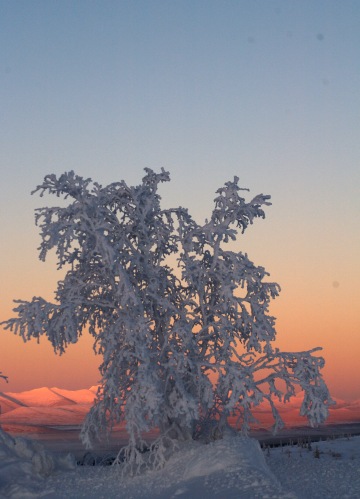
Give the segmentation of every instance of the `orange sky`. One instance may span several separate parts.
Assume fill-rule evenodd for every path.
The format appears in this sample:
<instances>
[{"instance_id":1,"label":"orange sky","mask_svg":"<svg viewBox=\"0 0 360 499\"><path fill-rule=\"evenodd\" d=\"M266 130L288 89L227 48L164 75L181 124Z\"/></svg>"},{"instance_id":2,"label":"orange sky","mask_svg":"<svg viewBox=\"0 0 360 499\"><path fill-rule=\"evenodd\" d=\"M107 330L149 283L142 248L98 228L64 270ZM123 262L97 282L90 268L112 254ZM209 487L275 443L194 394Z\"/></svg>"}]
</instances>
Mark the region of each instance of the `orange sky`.
<instances>
[{"instance_id":1,"label":"orange sky","mask_svg":"<svg viewBox=\"0 0 360 499\"><path fill-rule=\"evenodd\" d=\"M313 268L304 266L302 262L297 262L302 271L297 273L296 255L287 255L287 260L281 260L277 252L275 258L267 251L260 260L261 248L250 236L245 249L256 263L260 262L272 271L272 277L283 286L280 295L272 304L271 311L277 319L277 345L283 350L293 351L310 349L317 346L322 346L326 364L324 371L325 378L333 395L342 399L351 400L360 399L360 391L358 357L360 351L359 320L356 300L357 290L349 268L344 265L341 273L330 271L328 275L316 275L316 279L309 284ZM3 331L1 335L1 347L0 358L1 370L9 376L9 384L2 383L0 391L20 391L37 387L50 386L72 389L88 387L99 382L99 374L97 369L101 359L93 354L92 347L92 338L85 334L76 345L71 345L63 356L55 356L49 343L44 339L38 344L34 341L26 343L8 331ZM11 316L12 297L30 299L33 295L38 295L50 299L58 277L52 257L46 265L38 261L36 255L36 249L23 256L18 249L6 268L6 292L2 296L1 321ZM268 222L259 222L263 229Z\"/></svg>"}]
</instances>

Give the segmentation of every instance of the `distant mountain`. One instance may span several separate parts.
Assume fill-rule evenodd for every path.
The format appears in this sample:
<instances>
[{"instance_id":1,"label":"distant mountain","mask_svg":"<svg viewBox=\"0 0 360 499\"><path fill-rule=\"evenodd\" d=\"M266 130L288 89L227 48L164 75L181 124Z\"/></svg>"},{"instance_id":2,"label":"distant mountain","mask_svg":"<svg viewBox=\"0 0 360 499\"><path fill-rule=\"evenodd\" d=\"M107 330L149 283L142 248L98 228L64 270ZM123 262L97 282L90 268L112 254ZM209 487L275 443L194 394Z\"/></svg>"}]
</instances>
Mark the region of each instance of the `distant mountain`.
<instances>
[{"instance_id":1,"label":"distant mountain","mask_svg":"<svg viewBox=\"0 0 360 499\"><path fill-rule=\"evenodd\" d=\"M17 393L13 392L0 392L0 423L4 429L14 433L21 432L36 432L41 433L59 427L80 426L93 403L96 396L97 386L93 386L88 389L68 390L55 387L51 388L45 387ZM337 405L331 408L328 423L360 422L360 401L348 402L338 400ZM307 425L307 420L299 415L303 395L299 394L290 403L278 405L278 409L288 426L298 425L302 426ZM259 426L269 427L273 424L270 407L264 403L254 410L255 417L259 420Z\"/></svg>"},{"instance_id":2,"label":"distant mountain","mask_svg":"<svg viewBox=\"0 0 360 499\"><path fill-rule=\"evenodd\" d=\"M18 393L8 392L5 394L25 406L28 407L42 407L61 406L65 405L74 404L74 401L63 396L52 389L44 387Z\"/></svg>"},{"instance_id":3,"label":"distant mountain","mask_svg":"<svg viewBox=\"0 0 360 499\"><path fill-rule=\"evenodd\" d=\"M90 407L89 405L80 405L74 404L69 406L56 407L52 406L48 407L44 406L30 407L20 407L1 415L0 420L1 425L5 426L10 425L43 426L47 426L51 427L56 426L72 426L82 424L84 418L88 412Z\"/></svg>"},{"instance_id":4,"label":"distant mountain","mask_svg":"<svg viewBox=\"0 0 360 499\"><path fill-rule=\"evenodd\" d=\"M19 406L30 407L52 407L79 404L92 404L96 396L97 386L88 389L72 390L61 389L56 387L50 388L44 387L16 393L14 392L0 392L0 405L10 409L3 409L2 413L14 409Z\"/></svg>"},{"instance_id":5,"label":"distant mountain","mask_svg":"<svg viewBox=\"0 0 360 499\"><path fill-rule=\"evenodd\" d=\"M88 389L70 390L55 388L51 388L52 392L74 403L79 404L93 404L96 394L97 390L97 386Z\"/></svg>"},{"instance_id":6,"label":"distant mountain","mask_svg":"<svg viewBox=\"0 0 360 499\"><path fill-rule=\"evenodd\" d=\"M12 397L8 394L0 392L0 415L13 410L21 406L22 406L26 405L24 404L17 399L13 397Z\"/></svg>"},{"instance_id":7,"label":"distant mountain","mask_svg":"<svg viewBox=\"0 0 360 499\"><path fill-rule=\"evenodd\" d=\"M45 387L17 393L13 392L0 392L0 423L4 429L14 432L37 432L42 433L45 428L71 426L80 426L93 403L96 396L97 387L95 386L88 389L74 390L68 390L55 387L51 388Z\"/></svg>"}]
</instances>

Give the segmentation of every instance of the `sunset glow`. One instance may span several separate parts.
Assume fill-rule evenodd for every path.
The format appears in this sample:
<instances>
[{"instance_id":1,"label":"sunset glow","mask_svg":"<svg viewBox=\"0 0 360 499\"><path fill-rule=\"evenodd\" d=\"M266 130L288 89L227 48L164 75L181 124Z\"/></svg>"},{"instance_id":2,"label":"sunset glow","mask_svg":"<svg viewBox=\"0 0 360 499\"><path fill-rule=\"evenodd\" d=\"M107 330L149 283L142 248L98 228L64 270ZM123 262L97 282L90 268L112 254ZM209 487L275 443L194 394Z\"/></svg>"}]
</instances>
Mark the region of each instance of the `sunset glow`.
<instances>
[{"instance_id":1,"label":"sunset glow","mask_svg":"<svg viewBox=\"0 0 360 499\"><path fill-rule=\"evenodd\" d=\"M63 202L56 199L29 195L46 174L73 170L102 184L124 180L133 186L141 180L144 167L169 169L172 181L160 188L164 207L185 206L199 222L209 216L216 190L237 174L241 185L251 190L243 195L249 198L261 192L272 195L272 205L266 209L266 220L257 220L233 246L270 273L269 280L280 283L282 291L269 310L277 319L277 345L281 350L300 351L322 346L326 364L323 374L333 396L348 403L360 400L359 365L360 343L359 285L360 224L360 143L358 139L360 108L359 84L360 32L354 19L360 19L360 4L336 2L139 2L110 2L105 9L101 2L34 3L3 2L0 13L0 42L5 51L2 74L4 100L1 167L2 185L0 216L1 240L1 321L12 317L13 299L30 300L34 295L51 299L61 276L53 254L45 264L38 260L39 235L34 223L34 208ZM87 388L98 383L101 358L93 353L93 339L86 334L60 358L45 339L25 343L11 332L0 330L0 370L9 377L9 383L1 382L0 392L16 392L52 386L71 390ZM337 415L345 420L349 410L339 405Z\"/></svg>"}]
</instances>

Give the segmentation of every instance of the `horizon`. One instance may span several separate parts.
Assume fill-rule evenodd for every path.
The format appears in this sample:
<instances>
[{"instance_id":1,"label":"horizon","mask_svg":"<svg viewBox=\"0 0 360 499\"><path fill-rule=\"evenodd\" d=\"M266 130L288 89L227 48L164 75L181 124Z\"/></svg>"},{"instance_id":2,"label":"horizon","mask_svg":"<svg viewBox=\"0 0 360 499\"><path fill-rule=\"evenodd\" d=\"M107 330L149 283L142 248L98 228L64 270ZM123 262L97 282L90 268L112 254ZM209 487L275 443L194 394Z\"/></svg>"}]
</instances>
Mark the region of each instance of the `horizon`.
<instances>
[{"instance_id":1,"label":"horizon","mask_svg":"<svg viewBox=\"0 0 360 499\"><path fill-rule=\"evenodd\" d=\"M0 425L7 431L12 433L33 432L42 432L49 428L57 425L66 426L81 425L84 418L92 405L96 395L96 386L81 389L69 390L56 387L44 387L37 388L20 392L0 391ZM331 425L357 423L360 419L360 399L355 401L336 400L336 405L329 407L329 416L326 422L318 427L325 427ZM280 413L285 425L284 430L296 427L311 427L306 417L300 415L300 408L302 400L302 393L300 392L287 403L275 401L276 406ZM256 419L251 425L252 430L261 428L270 430L274 422L269 404L265 401L253 409L253 413ZM229 416L230 425L236 424L236 416ZM35 414L32 409L36 409Z\"/></svg>"}]
</instances>

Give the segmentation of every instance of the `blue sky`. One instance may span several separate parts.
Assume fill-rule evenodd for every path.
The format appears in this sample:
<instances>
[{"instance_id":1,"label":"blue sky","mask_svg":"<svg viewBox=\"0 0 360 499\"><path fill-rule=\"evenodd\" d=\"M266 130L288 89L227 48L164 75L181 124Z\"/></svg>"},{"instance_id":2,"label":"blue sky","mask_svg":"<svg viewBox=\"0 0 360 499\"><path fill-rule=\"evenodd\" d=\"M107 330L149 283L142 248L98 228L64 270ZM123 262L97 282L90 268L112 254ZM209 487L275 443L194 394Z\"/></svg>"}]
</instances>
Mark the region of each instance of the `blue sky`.
<instances>
[{"instance_id":1,"label":"blue sky","mask_svg":"<svg viewBox=\"0 0 360 499\"><path fill-rule=\"evenodd\" d=\"M350 170L354 157L350 152L359 154L358 140L360 87L359 83L360 9L358 2L307 1L169 2L117 2L17 1L1 3L1 26L3 109L2 149L5 161L31 179L31 185L47 172L72 168L108 182L123 176L136 183L144 166L165 166L173 172L174 179L192 177L196 186L210 172L214 188L228 176L239 172L246 182L256 176L260 188L278 186L294 178L297 185L320 183L326 174L335 175L340 183L345 174L336 161L345 155Z\"/></svg>"},{"instance_id":2,"label":"blue sky","mask_svg":"<svg viewBox=\"0 0 360 499\"><path fill-rule=\"evenodd\" d=\"M173 180L161 190L165 205L186 205L199 221L209 215L215 190L236 174L253 195L262 192L273 195L266 222L258 222L240 244L258 264L263 264L284 289L277 314L281 331L308 347L341 333L350 346L360 329L359 319L354 315L358 294L360 241L359 233L360 193L360 3L356 1L271 1L8 1L0 0L1 149L0 156L2 195L0 200L1 268L2 281L7 283L2 314L12 309L10 296L28 298L54 287L56 276L50 268L37 262L36 248L40 242L33 221L33 209L43 203L29 194L45 175L70 170L103 183L125 179L131 184L139 182L145 167L169 169ZM295 310L296 326L280 318L284 310ZM310 319L314 325L300 336L296 328L306 329ZM342 361L353 354L344 349ZM4 342L16 341L3 334ZM315 333L321 329L319 342Z\"/></svg>"}]
</instances>

